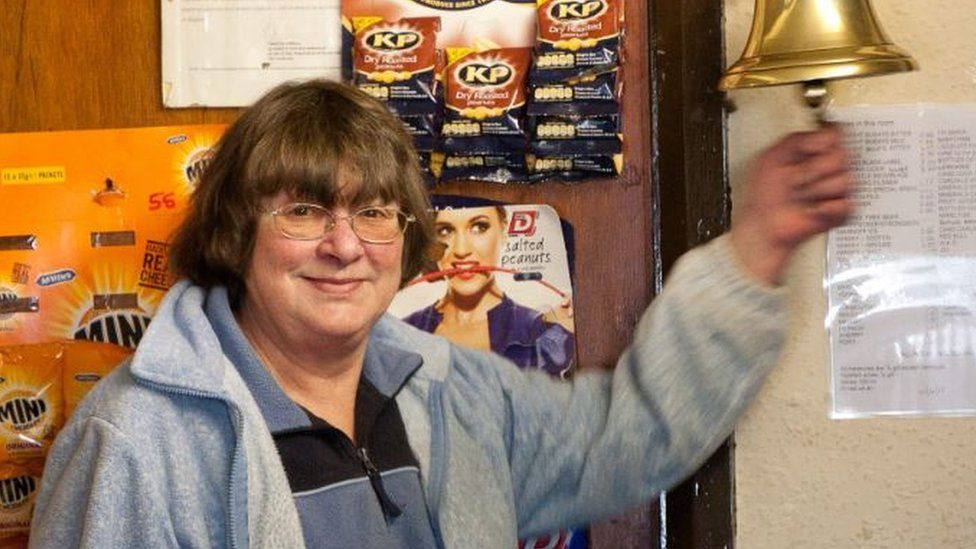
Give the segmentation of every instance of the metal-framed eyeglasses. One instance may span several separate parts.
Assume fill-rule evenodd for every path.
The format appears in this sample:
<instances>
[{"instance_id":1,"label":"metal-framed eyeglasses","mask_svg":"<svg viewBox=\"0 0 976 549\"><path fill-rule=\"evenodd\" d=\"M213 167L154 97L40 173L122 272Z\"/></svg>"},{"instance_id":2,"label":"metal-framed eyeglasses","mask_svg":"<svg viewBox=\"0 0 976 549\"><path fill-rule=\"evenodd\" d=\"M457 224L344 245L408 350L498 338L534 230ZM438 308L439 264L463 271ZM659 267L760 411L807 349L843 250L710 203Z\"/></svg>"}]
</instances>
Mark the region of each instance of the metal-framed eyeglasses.
<instances>
[{"instance_id":1,"label":"metal-framed eyeglasses","mask_svg":"<svg viewBox=\"0 0 976 549\"><path fill-rule=\"evenodd\" d=\"M394 207L380 206L370 206L364 207L347 216L337 216L323 206L307 203L289 203L267 213L272 216L274 227L287 239L308 241L321 239L333 229L340 220L348 221L354 234L363 242L374 244L387 244L396 240L416 218Z\"/></svg>"}]
</instances>

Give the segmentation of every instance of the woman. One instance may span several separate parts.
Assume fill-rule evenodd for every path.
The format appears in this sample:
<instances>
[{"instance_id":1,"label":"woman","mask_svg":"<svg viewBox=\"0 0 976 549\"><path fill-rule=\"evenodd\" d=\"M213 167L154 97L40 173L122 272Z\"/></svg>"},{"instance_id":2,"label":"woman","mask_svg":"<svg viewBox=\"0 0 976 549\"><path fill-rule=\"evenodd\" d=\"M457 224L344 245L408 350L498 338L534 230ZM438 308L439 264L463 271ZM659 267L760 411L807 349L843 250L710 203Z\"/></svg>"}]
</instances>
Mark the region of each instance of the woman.
<instances>
[{"instance_id":1,"label":"woman","mask_svg":"<svg viewBox=\"0 0 976 549\"><path fill-rule=\"evenodd\" d=\"M612 373L586 370L567 383L517 368L503 358L454 345L383 314L399 285L416 274L432 238L422 177L407 134L383 106L355 89L325 81L279 86L246 110L221 139L172 244L171 261L183 279L169 291L131 360L103 379L80 405L51 449L36 506L31 542L34 547L513 547L517 539L610 516L648 499L690 474L727 435L776 359L784 332L783 294L773 287L793 249L808 237L841 222L849 210L849 176L837 130L791 136L760 156L743 222L727 237L686 256L637 328L635 339Z\"/></svg>"},{"instance_id":2,"label":"woman","mask_svg":"<svg viewBox=\"0 0 976 549\"><path fill-rule=\"evenodd\" d=\"M534 309L517 304L498 287L495 271L488 269L497 265L505 244L506 213L503 206L441 209L434 220L435 235L443 250L436 265L447 281L447 292L439 301L406 317L406 322L421 329L444 337L453 342L477 349L496 352L522 368L537 368L558 376L565 376L574 359L575 343L568 300L564 302L561 313L554 313L548 318Z\"/></svg>"}]
</instances>

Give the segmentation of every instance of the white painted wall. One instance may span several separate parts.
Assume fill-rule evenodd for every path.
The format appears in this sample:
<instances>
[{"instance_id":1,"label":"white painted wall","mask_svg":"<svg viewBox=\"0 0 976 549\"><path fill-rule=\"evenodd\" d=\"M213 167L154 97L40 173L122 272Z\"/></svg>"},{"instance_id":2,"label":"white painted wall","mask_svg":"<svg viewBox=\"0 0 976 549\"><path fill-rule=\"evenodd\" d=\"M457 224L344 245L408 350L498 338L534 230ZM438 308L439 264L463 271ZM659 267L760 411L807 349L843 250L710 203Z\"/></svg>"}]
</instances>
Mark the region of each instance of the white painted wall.
<instances>
[{"instance_id":1,"label":"white painted wall","mask_svg":"<svg viewBox=\"0 0 976 549\"><path fill-rule=\"evenodd\" d=\"M824 240L818 239L804 247L793 262L789 277L794 307L791 335L783 360L736 431L736 465L737 547L746 549L815 548L976 548L976 418L944 419L874 419L835 421L828 419L829 396L822 285ZM874 9L892 41L912 53L921 66L921 72L842 82L833 88L836 104L889 104L931 102L976 102L976 0L873 0ZM729 149L734 198L742 185L747 159L782 134L810 126L808 114L800 104L798 87L735 91L731 96L740 109L730 116ZM755 0L725 0L728 65L737 59L748 34Z\"/></svg>"}]
</instances>

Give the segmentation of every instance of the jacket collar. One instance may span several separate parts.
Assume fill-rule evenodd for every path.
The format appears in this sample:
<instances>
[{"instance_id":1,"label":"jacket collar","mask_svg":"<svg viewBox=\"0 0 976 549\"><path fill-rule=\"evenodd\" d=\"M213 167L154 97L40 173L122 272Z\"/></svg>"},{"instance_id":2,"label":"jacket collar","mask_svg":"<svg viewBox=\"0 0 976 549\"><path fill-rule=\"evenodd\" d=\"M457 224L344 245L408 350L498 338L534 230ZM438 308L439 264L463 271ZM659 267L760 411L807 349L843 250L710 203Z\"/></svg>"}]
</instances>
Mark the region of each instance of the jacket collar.
<instances>
[{"instance_id":1,"label":"jacket collar","mask_svg":"<svg viewBox=\"0 0 976 549\"><path fill-rule=\"evenodd\" d=\"M284 391L270 374L239 326L231 308L226 288L218 286L209 292L205 308L205 312L226 355L242 377L258 404L263 416L272 432L303 427L310 425L308 416ZM364 360L363 376L385 397L393 397L422 364L422 358L418 354L395 347L377 337L369 337Z\"/></svg>"},{"instance_id":2,"label":"jacket collar","mask_svg":"<svg viewBox=\"0 0 976 549\"><path fill-rule=\"evenodd\" d=\"M135 377L154 383L189 391L223 395L223 380L226 364L217 336L203 312L207 294L205 290L186 281L179 281L171 288L160 304L151 323L133 357L131 371Z\"/></svg>"},{"instance_id":3,"label":"jacket collar","mask_svg":"<svg viewBox=\"0 0 976 549\"><path fill-rule=\"evenodd\" d=\"M215 332L225 354L241 376L256 402L271 432L311 425L309 419L302 409L289 398L266 369L239 326L233 314L226 289L222 287L216 287L210 291L205 306L205 313Z\"/></svg>"},{"instance_id":4,"label":"jacket collar","mask_svg":"<svg viewBox=\"0 0 976 549\"><path fill-rule=\"evenodd\" d=\"M134 376L150 382L184 390L219 395L224 395L223 381L227 368L231 367L217 333L207 316L208 299L227 300L226 291L219 289L208 291L183 279L172 287L161 302L150 325L134 355L131 370ZM445 379L449 369L450 347L446 340L417 330L389 314L384 314L371 331L364 371L376 388L385 394L395 392L416 369L413 379L428 381ZM416 356L424 366L419 367Z\"/></svg>"}]
</instances>

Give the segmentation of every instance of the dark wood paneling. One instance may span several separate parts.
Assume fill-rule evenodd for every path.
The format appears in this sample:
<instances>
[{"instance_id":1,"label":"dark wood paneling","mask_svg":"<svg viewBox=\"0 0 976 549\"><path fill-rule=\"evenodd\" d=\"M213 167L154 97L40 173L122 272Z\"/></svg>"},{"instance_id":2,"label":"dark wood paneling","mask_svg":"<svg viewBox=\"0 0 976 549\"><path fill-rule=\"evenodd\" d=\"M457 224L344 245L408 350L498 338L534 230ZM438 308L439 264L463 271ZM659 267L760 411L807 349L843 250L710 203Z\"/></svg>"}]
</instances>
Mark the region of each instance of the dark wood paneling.
<instances>
[{"instance_id":1,"label":"dark wood paneling","mask_svg":"<svg viewBox=\"0 0 976 549\"><path fill-rule=\"evenodd\" d=\"M661 208L661 243L664 272L668 271L675 260L688 249L716 237L728 228L731 208L725 162L725 118L723 96L717 89L717 82L723 71L722 3L711 0L682 0L675 2L656 2L652 19L657 47L652 63L655 81L658 126L655 147L659 154L657 171Z\"/></svg>"},{"instance_id":2,"label":"dark wood paneling","mask_svg":"<svg viewBox=\"0 0 976 549\"><path fill-rule=\"evenodd\" d=\"M149 126L230 122L236 114L237 109L164 109L161 100L159 1L77 0L4 0L0 14L0 132Z\"/></svg>"}]
</instances>

